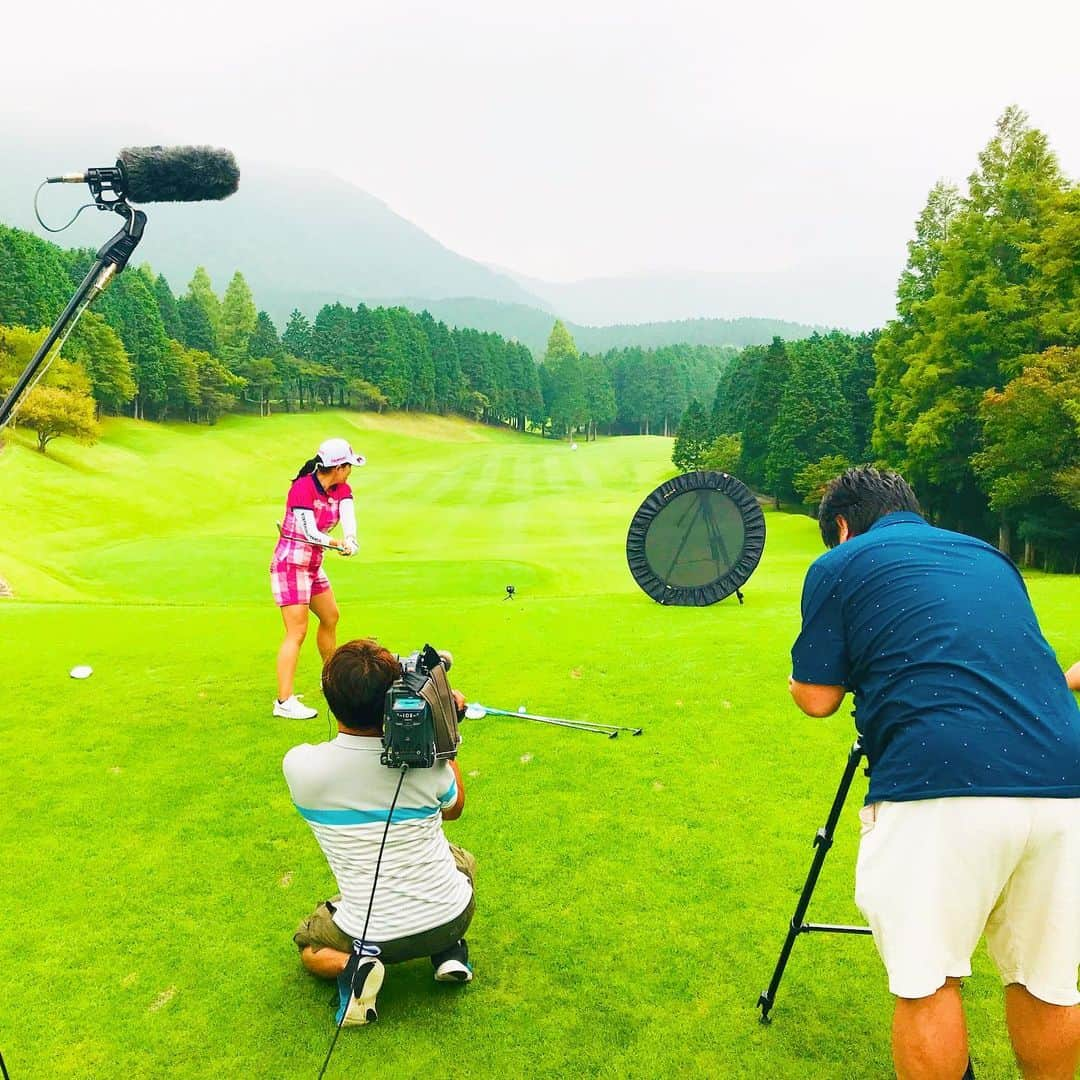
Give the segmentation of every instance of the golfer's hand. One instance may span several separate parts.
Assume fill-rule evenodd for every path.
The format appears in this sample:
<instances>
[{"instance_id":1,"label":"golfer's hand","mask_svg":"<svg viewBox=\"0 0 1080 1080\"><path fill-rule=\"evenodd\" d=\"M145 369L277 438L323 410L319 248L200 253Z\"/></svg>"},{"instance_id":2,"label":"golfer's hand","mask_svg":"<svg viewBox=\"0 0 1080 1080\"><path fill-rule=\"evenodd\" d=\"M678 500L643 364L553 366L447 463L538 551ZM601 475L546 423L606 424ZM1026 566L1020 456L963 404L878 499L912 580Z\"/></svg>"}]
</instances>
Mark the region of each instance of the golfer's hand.
<instances>
[{"instance_id":1,"label":"golfer's hand","mask_svg":"<svg viewBox=\"0 0 1080 1080\"><path fill-rule=\"evenodd\" d=\"M451 693L456 704L458 719L463 718L466 707L466 700L464 694L458 690L452 689Z\"/></svg>"},{"instance_id":2,"label":"golfer's hand","mask_svg":"<svg viewBox=\"0 0 1080 1080\"><path fill-rule=\"evenodd\" d=\"M355 555L358 550L358 546L355 540L347 539L342 542L341 553L344 556L349 557Z\"/></svg>"}]
</instances>

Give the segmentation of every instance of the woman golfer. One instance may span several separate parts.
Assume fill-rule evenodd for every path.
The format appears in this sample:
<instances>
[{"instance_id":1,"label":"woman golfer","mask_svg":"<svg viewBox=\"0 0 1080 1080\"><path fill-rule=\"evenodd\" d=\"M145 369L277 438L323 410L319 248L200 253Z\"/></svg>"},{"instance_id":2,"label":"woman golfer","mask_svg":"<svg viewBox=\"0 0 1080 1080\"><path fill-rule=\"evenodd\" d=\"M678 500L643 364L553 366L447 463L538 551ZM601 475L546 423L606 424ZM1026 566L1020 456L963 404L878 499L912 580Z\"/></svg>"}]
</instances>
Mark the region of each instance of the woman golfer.
<instances>
[{"instance_id":1,"label":"woman golfer","mask_svg":"<svg viewBox=\"0 0 1080 1080\"><path fill-rule=\"evenodd\" d=\"M324 551L330 547L349 557L357 551L355 511L352 492L347 482L353 465L364 465L364 457L355 454L347 440L332 437L321 444L315 457L304 464L290 487L280 536L270 567L271 587L285 624L285 637L277 656L277 694L272 715L295 719L312 719L318 711L301 703L295 695L293 683L301 646L306 636L310 611L318 617L317 646L324 661L334 653L339 612L328 578L322 568ZM340 520L344 537L339 540L328 534Z\"/></svg>"}]
</instances>

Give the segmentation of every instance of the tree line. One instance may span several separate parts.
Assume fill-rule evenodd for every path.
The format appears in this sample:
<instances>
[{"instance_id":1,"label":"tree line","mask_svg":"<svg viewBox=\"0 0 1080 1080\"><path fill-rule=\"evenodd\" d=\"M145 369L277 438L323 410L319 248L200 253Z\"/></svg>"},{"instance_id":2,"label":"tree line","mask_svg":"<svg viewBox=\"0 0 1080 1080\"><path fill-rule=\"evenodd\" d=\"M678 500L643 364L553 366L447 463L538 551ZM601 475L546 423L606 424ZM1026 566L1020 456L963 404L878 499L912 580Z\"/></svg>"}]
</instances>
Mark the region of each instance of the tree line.
<instances>
[{"instance_id":1,"label":"tree line","mask_svg":"<svg viewBox=\"0 0 1080 1080\"><path fill-rule=\"evenodd\" d=\"M708 468L733 473L758 492L771 495L778 506L783 501L801 501L816 507L822 483L852 463L870 456L873 407L868 394L875 380L874 350L878 332L853 335L839 330L792 342L775 337L768 346L747 346L729 363L716 385L709 412L697 398L690 403L679 426L673 450L673 462L682 469Z\"/></svg>"},{"instance_id":2,"label":"tree line","mask_svg":"<svg viewBox=\"0 0 1080 1080\"><path fill-rule=\"evenodd\" d=\"M886 326L876 348L873 444L876 455L903 470L936 520L950 527L997 539L1000 548L1051 569L1076 571L1080 562L1080 187L1064 175L1044 133L1032 127L1023 111L1013 105L1003 113L963 192L942 181L934 186L918 219L897 290L897 317Z\"/></svg>"},{"instance_id":3,"label":"tree line","mask_svg":"<svg viewBox=\"0 0 1080 1080\"><path fill-rule=\"evenodd\" d=\"M713 381L734 349L698 346L614 350L603 356L580 355L562 323L555 323L544 362L538 364L527 346L494 333L446 325L426 312L414 313L402 307L324 305L313 321L295 309L280 335L268 313L259 309L241 271L236 272L219 298L205 269L197 268L185 291L177 296L164 276L144 265L119 275L78 324L42 384L30 393L19 411L19 422L37 431L41 450L57 434L92 440L101 413L160 421L174 419L212 423L231 410L288 411L328 407L456 413L486 422L560 435L606 431L673 431L691 395ZM65 250L20 230L0 226L0 393L10 388L94 258L90 250Z\"/></svg>"},{"instance_id":4,"label":"tree line","mask_svg":"<svg viewBox=\"0 0 1080 1080\"><path fill-rule=\"evenodd\" d=\"M917 221L897 290L896 316L878 333L854 336L833 333L743 350L721 378L710 414L696 401L688 408L675 441L674 462L681 468L708 467L736 473L759 491L816 506L824 483L851 463L870 460L899 470L911 481L931 519L943 526L982 536L1030 565L1075 572L1080 568L1080 187L1064 175L1044 133L1032 128L1025 113L1014 106L1004 111L963 192L945 181L935 184Z\"/></svg>"},{"instance_id":5,"label":"tree line","mask_svg":"<svg viewBox=\"0 0 1080 1080\"><path fill-rule=\"evenodd\" d=\"M545 419L553 434L571 436L580 431L593 439L602 427L608 434L673 434L690 402L714 387L720 374L737 354L728 346L673 345L652 349L633 347L610 350L601 354L580 353L572 335L561 321L555 322L539 369Z\"/></svg>"}]
</instances>

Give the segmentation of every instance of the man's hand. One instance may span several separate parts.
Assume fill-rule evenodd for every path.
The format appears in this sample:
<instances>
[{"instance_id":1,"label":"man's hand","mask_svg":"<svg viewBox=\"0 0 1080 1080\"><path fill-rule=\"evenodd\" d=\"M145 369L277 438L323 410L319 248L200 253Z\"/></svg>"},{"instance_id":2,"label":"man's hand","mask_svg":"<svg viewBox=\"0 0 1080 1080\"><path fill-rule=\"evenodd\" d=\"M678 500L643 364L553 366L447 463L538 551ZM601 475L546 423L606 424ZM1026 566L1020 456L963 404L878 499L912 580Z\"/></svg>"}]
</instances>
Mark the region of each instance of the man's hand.
<instances>
[{"instance_id":1,"label":"man's hand","mask_svg":"<svg viewBox=\"0 0 1080 1080\"><path fill-rule=\"evenodd\" d=\"M458 719L463 718L466 708L466 699L462 692L452 688L451 692L456 706Z\"/></svg>"},{"instance_id":2,"label":"man's hand","mask_svg":"<svg viewBox=\"0 0 1080 1080\"><path fill-rule=\"evenodd\" d=\"M1066 675L1066 681L1070 690L1076 691L1080 691L1080 660L1067 670Z\"/></svg>"},{"instance_id":3,"label":"man's hand","mask_svg":"<svg viewBox=\"0 0 1080 1080\"><path fill-rule=\"evenodd\" d=\"M848 689L842 686L811 684L799 682L792 675L789 679L789 691L797 706L807 715L820 718L830 716L838 710Z\"/></svg>"}]
</instances>

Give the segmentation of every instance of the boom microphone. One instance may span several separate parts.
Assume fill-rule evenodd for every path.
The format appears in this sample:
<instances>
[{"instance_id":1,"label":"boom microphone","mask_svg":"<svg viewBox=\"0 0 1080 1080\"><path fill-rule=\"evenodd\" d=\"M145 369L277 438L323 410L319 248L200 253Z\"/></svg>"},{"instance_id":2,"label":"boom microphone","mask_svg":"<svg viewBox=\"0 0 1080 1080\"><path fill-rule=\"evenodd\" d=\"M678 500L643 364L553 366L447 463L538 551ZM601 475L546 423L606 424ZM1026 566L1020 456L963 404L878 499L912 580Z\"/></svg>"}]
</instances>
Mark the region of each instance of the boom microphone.
<instances>
[{"instance_id":1,"label":"boom microphone","mask_svg":"<svg viewBox=\"0 0 1080 1080\"><path fill-rule=\"evenodd\" d=\"M239 169L231 151L204 146L170 147L152 146L122 149L114 166L88 169L81 173L71 173L47 178L48 183L88 183L97 192L103 188L135 203L160 202L216 201L228 197L238 189Z\"/></svg>"}]
</instances>

